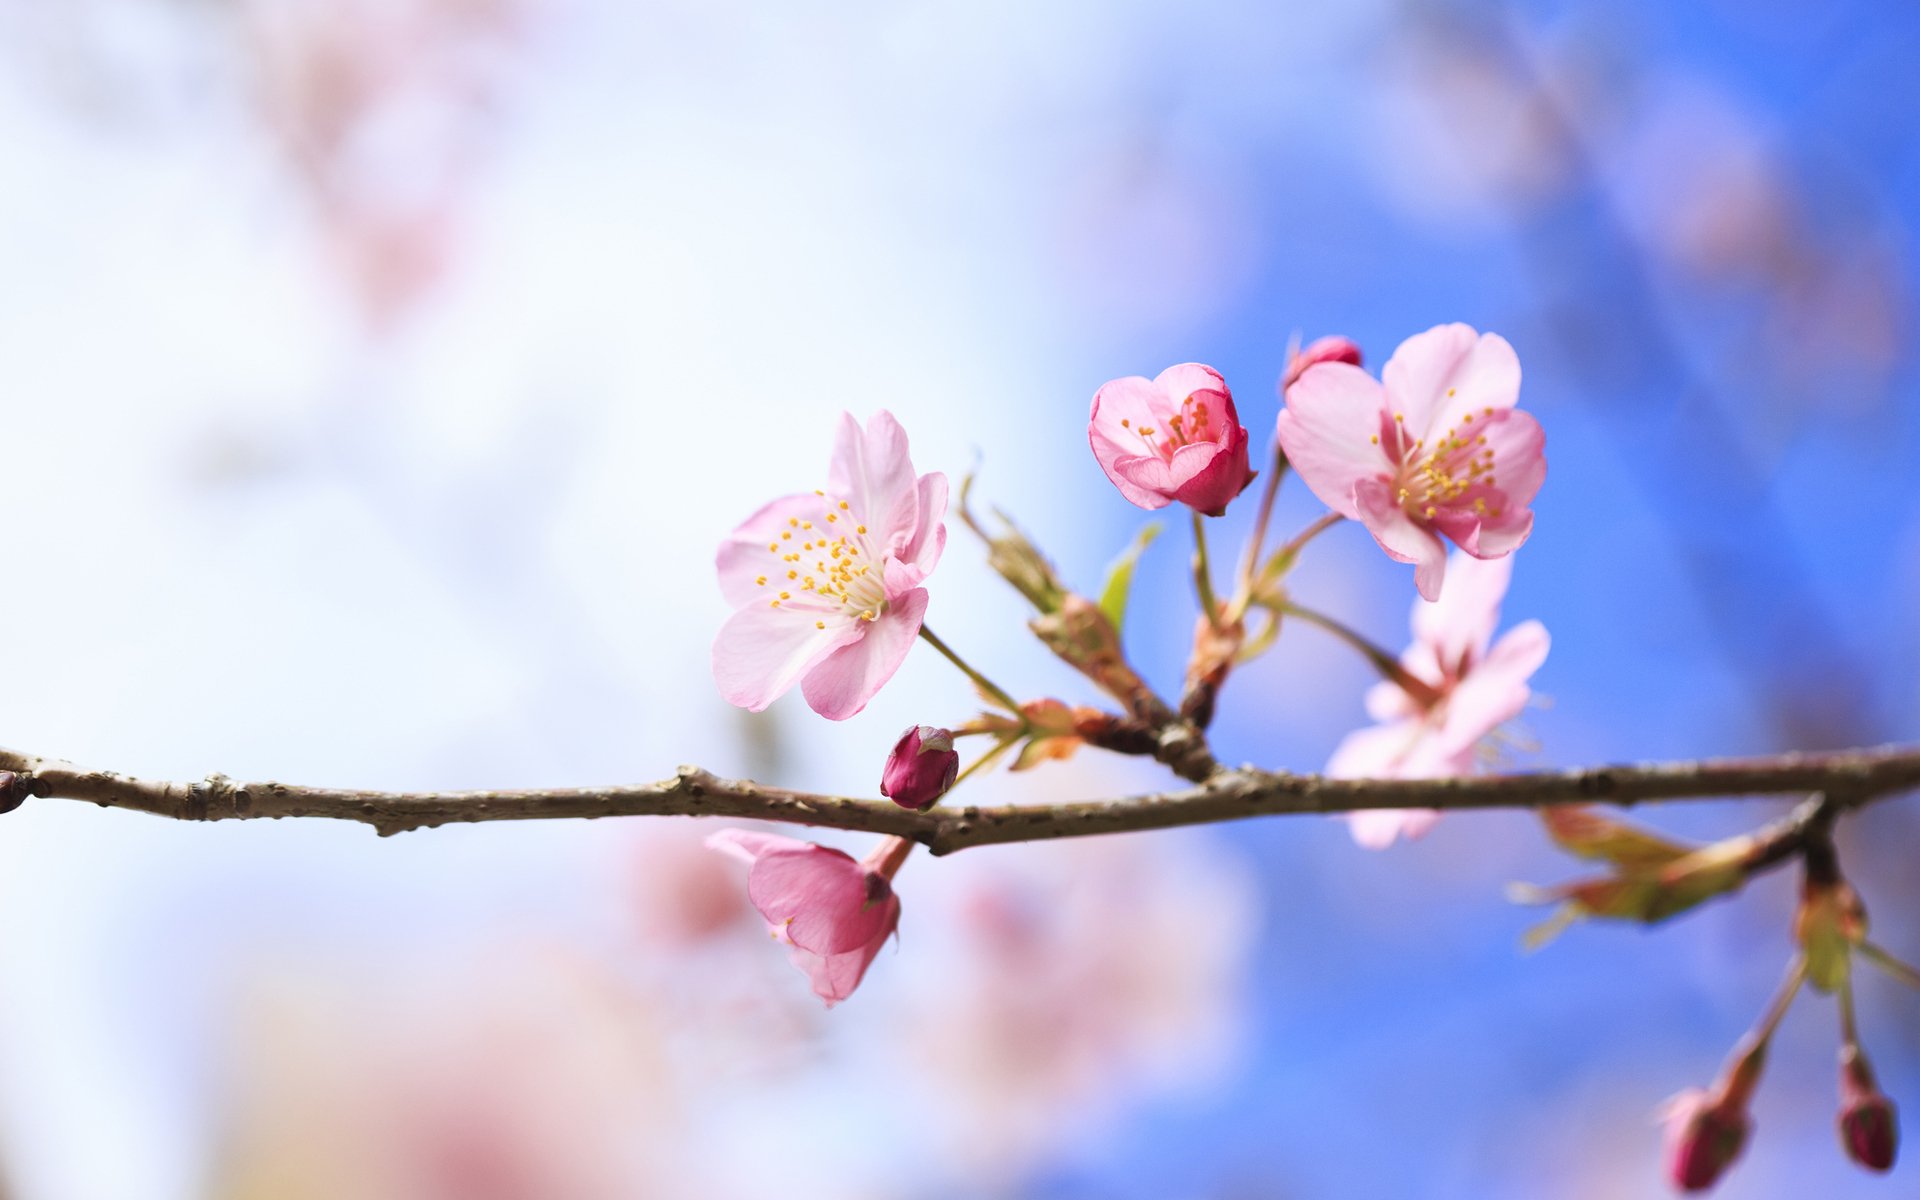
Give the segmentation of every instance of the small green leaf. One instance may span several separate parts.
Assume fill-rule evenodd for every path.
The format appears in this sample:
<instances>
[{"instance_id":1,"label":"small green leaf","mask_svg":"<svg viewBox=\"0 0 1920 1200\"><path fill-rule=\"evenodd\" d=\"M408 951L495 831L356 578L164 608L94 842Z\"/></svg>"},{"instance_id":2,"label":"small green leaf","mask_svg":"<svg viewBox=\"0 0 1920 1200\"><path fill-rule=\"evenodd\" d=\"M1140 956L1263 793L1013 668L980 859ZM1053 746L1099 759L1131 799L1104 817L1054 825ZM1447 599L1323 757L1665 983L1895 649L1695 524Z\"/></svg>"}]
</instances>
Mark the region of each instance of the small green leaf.
<instances>
[{"instance_id":1,"label":"small green leaf","mask_svg":"<svg viewBox=\"0 0 1920 1200\"><path fill-rule=\"evenodd\" d=\"M1122 628L1136 565L1144 551L1160 533L1163 527L1160 522L1151 522L1144 526L1128 548L1110 565L1099 599L1099 607L1117 631Z\"/></svg>"},{"instance_id":2,"label":"small green leaf","mask_svg":"<svg viewBox=\"0 0 1920 1200\"><path fill-rule=\"evenodd\" d=\"M1585 806L1554 806L1541 811L1540 818L1553 840L1565 850L1579 857L1610 862L1624 869L1635 870L1658 869L1693 852L1697 848L1674 842Z\"/></svg>"}]
</instances>

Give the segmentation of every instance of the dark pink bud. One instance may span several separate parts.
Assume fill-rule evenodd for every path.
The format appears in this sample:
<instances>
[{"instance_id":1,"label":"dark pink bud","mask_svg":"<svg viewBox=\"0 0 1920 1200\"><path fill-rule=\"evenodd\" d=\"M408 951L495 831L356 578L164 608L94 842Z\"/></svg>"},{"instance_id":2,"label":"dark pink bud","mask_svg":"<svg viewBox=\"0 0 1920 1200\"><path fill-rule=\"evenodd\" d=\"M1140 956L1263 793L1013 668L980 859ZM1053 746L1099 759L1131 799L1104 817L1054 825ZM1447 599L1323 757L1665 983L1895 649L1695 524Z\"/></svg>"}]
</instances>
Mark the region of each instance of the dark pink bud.
<instances>
[{"instance_id":1,"label":"dark pink bud","mask_svg":"<svg viewBox=\"0 0 1920 1200\"><path fill-rule=\"evenodd\" d=\"M953 745L953 735L948 729L914 725L901 736L886 762L880 787L883 794L901 807L918 811L930 807L954 785L959 769L959 756Z\"/></svg>"},{"instance_id":2,"label":"dark pink bud","mask_svg":"<svg viewBox=\"0 0 1920 1200\"><path fill-rule=\"evenodd\" d=\"M1841 1110L1838 1127L1843 1148L1854 1162L1871 1170L1885 1173L1893 1164L1897 1153L1898 1131L1896 1110L1891 1100L1879 1091L1867 1061L1857 1047L1846 1047L1841 1052Z\"/></svg>"},{"instance_id":3,"label":"dark pink bud","mask_svg":"<svg viewBox=\"0 0 1920 1200\"><path fill-rule=\"evenodd\" d=\"M1668 1177L1675 1187L1687 1192L1702 1191L1713 1186L1742 1152L1752 1126L1745 1109L1724 1096L1701 1089L1693 1089L1673 1097L1665 1111Z\"/></svg>"},{"instance_id":4,"label":"dark pink bud","mask_svg":"<svg viewBox=\"0 0 1920 1200\"><path fill-rule=\"evenodd\" d=\"M1281 385L1282 392L1293 384L1308 368L1321 363L1340 362L1360 367L1362 360L1360 348L1349 339L1337 335L1318 339L1292 356L1287 366Z\"/></svg>"}]
</instances>

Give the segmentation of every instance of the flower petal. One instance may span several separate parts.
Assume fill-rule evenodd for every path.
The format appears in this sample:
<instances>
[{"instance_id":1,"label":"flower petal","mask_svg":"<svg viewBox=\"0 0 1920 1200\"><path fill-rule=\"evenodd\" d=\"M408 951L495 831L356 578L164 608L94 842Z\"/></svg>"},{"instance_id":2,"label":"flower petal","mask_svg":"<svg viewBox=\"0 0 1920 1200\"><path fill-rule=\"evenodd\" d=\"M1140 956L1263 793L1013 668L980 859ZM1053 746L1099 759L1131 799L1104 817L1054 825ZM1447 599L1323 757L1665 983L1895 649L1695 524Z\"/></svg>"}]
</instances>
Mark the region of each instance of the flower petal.
<instances>
[{"instance_id":1,"label":"flower petal","mask_svg":"<svg viewBox=\"0 0 1920 1200\"><path fill-rule=\"evenodd\" d=\"M1136 483L1122 465L1140 459L1157 460L1136 431L1143 426L1151 428L1161 424L1168 405L1165 394L1156 383L1138 375L1109 381L1096 392L1091 404L1089 423L1089 444L1104 473L1128 501L1143 508L1156 509L1170 503L1170 497Z\"/></svg>"},{"instance_id":2,"label":"flower petal","mask_svg":"<svg viewBox=\"0 0 1920 1200\"><path fill-rule=\"evenodd\" d=\"M794 946L790 954L794 963L808 975L816 995L830 1008L849 997L863 980L864 974L897 926L900 905L896 897L889 897L884 906L888 910L886 930L871 942L844 953L829 955L815 954Z\"/></svg>"},{"instance_id":3,"label":"flower petal","mask_svg":"<svg viewBox=\"0 0 1920 1200\"><path fill-rule=\"evenodd\" d=\"M1444 673L1452 673L1485 657L1498 623L1502 604L1511 577L1511 558L1481 560L1460 552L1450 556L1444 586L1437 601L1416 600L1411 613L1412 632L1417 642L1429 649Z\"/></svg>"},{"instance_id":4,"label":"flower petal","mask_svg":"<svg viewBox=\"0 0 1920 1200\"><path fill-rule=\"evenodd\" d=\"M841 851L804 842L800 849L772 851L757 858L749 875L749 899L771 925L784 929L786 940L796 947L821 955L842 954L884 937L898 902L889 894L879 902L868 898L868 872L860 863Z\"/></svg>"},{"instance_id":5,"label":"flower petal","mask_svg":"<svg viewBox=\"0 0 1920 1200\"><path fill-rule=\"evenodd\" d=\"M739 828L728 828L716 832L705 839L705 846L750 865L762 856L778 851L791 851L805 849L810 843L784 836Z\"/></svg>"},{"instance_id":6,"label":"flower petal","mask_svg":"<svg viewBox=\"0 0 1920 1200\"><path fill-rule=\"evenodd\" d=\"M1219 392L1225 403L1225 415L1230 421L1235 419L1230 393L1221 374L1209 366L1191 362L1174 365L1160 372L1152 382L1164 400L1164 411L1170 413L1178 412L1183 400L1194 393L1205 391ZM1209 397L1210 402L1217 406L1220 402ZM1216 411L1216 424L1220 414Z\"/></svg>"},{"instance_id":7,"label":"flower petal","mask_svg":"<svg viewBox=\"0 0 1920 1200\"><path fill-rule=\"evenodd\" d=\"M833 720L844 720L858 713L897 670L919 634L929 594L923 589L915 588L889 600L886 610L872 622L856 622L866 629L856 642L846 643L806 673L802 687L807 703L819 714Z\"/></svg>"},{"instance_id":8,"label":"flower petal","mask_svg":"<svg viewBox=\"0 0 1920 1200\"><path fill-rule=\"evenodd\" d=\"M1310 368L1287 390L1285 406L1277 419L1277 434L1289 464L1323 503L1343 516L1358 520L1360 513L1354 498L1354 486L1362 480L1389 477L1394 467L1378 440L1383 432L1383 420L1390 421L1381 385L1357 367L1344 363L1321 363Z\"/></svg>"},{"instance_id":9,"label":"flower petal","mask_svg":"<svg viewBox=\"0 0 1920 1200\"><path fill-rule=\"evenodd\" d=\"M1383 369L1382 380L1392 410L1404 416L1406 430L1433 446L1438 440L1437 434L1469 411L1511 408L1517 401L1520 379L1518 360L1509 344L1496 334L1481 335L1465 324L1439 325L1402 342Z\"/></svg>"},{"instance_id":10,"label":"flower petal","mask_svg":"<svg viewBox=\"0 0 1920 1200\"><path fill-rule=\"evenodd\" d=\"M1441 593L1446 569L1446 552L1444 544L1429 528L1413 519L1395 500L1387 482L1367 478L1354 486L1354 496L1359 518L1387 554L1398 561L1415 563L1416 567L1416 589L1425 600L1437 600Z\"/></svg>"},{"instance_id":11,"label":"flower petal","mask_svg":"<svg viewBox=\"0 0 1920 1200\"><path fill-rule=\"evenodd\" d=\"M791 521L818 520L822 514L824 501L811 493L781 497L768 503L740 524L722 543L715 559L721 590L728 604L736 608L756 600L764 604L779 592L772 580L783 577L789 566L781 557L781 551L770 550L769 546L782 540L780 534L794 532ZM766 586L756 581L763 577L770 579Z\"/></svg>"},{"instance_id":12,"label":"flower petal","mask_svg":"<svg viewBox=\"0 0 1920 1200\"><path fill-rule=\"evenodd\" d=\"M822 616L813 612L754 603L738 610L720 629L711 648L711 664L718 690L728 702L755 712L763 710L830 655L863 639L863 624L836 614L825 617L825 629L816 627Z\"/></svg>"},{"instance_id":13,"label":"flower petal","mask_svg":"<svg viewBox=\"0 0 1920 1200\"><path fill-rule=\"evenodd\" d=\"M1550 637L1541 622L1529 620L1505 633L1485 657L1458 683L1448 697L1436 742L1441 753L1468 756L1482 738L1523 711L1531 693L1528 680L1543 665L1550 648Z\"/></svg>"},{"instance_id":14,"label":"flower petal","mask_svg":"<svg viewBox=\"0 0 1920 1200\"><path fill-rule=\"evenodd\" d=\"M917 486L916 522L899 552L898 558L909 565L917 572L916 583L931 573L941 557L946 539L944 520L947 511L949 486L944 473L934 472L918 477Z\"/></svg>"},{"instance_id":15,"label":"flower petal","mask_svg":"<svg viewBox=\"0 0 1920 1200\"><path fill-rule=\"evenodd\" d=\"M828 490L836 497L846 500L856 521L888 534L914 524L916 478L909 455L907 434L890 412L881 409L870 419L864 431L852 415L843 412L830 464Z\"/></svg>"},{"instance_id":16,"label":"flower petal","mask_svg":"<svg viewBox=\"0 0 1920 1200\"><path fill-rule=\"evenodd\" d=\"M1385 849L1402 837L1412 840L1424 836L1438 821L1441 814L1437 810L1423 809L1385 809L1348 813L1347 820L1355 843L1367 849Z\"/></svg>"}]
</instances>

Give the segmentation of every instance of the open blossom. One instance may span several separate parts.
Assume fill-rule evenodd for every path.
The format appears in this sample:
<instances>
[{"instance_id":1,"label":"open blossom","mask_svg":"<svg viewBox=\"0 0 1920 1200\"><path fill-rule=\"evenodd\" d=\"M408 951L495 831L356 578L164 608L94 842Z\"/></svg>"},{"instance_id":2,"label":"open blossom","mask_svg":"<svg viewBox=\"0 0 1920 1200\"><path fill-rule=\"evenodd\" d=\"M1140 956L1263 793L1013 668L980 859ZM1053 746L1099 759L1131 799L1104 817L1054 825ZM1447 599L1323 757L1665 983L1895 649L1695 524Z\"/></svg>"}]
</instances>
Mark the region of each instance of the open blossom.
<instances>
[{"instance_id":1,"label":"open blossom","mask_svg":"<svg viewBox=\"0 0 1920 1200\"><path fill-rule=\"evenodd\" d=\"M1468 774L1474 767L1477 744L1497 727L1521 713L1530 697L1529 678L1545 661L1551 640L1539 621L1527 621L1492 640L1511 573L1511 559L1480 560L1457 554L1438 602L1415 600L1412 611L1413 644L1404 652L1400 664L1420 689L1384 681L1368 691L1367 711L1379 724L1350 734L1336 750L1326 772L1344 778L1426 778ZM1377 810L1348 816L1357 842L1376 849L1392 843L1397 836L1418 837L1438 819L1431 810Z\"/></svg>"},{"instance_id":2,"label":"open blossom","mask_svg":"<svg viewBox=\"0 0 1920 1200\"><path fill-rule=\"evenodd\" d=\"M749 863L748 898L766 921L774 938L790 946L794 963L809 976L815 993L830 1007L852 994L885 941L896 931L901 906L890 884L913 844L897 837L884 839L867 858L857 861L841 851L790 838L740 829L727 829L708 837L707 846Z\"/></svg>"},{"instance_id":3,"label":"open blossom","mask_svg":"<svg viewBox=\"0 0 1920 1200\"><path fill-rule=\"evenodd\" d=\"M1249 466L1248 433L1241 425L1230 393L1220 373L1199 363L1172 366L1151 380L1136 376L1113 380L1100 387L1092 401L1089 425L1090 445L1105 474L1131 503L1152 511L1177 500L1206 515L1217 516L1255 477Z\"/></svg>"},{"instance_id":4,"label":"open blossom","mask_svg":"<svg viewBox=\"0 0 1920 1200\"><path fill-rule=\"evenodd\" d=\"M943 474L914 475L905 432L891 414L881 410L862 428L850 414L842 414L825 489L775 499L748 518L723 542L716 560L723 595L737 610L715 637L711 665L721 694L731 703L759 712L798 682L810 707L829 719L842 720L857 714L897 670L920 631L928 597L920 584L935 567L944 546L948 486Z\"/></svg>"},{"instance_id":5,"label":"open blossom","mask_svg":"<svg viewBox=\"0 0 1920 1200\"><path fill-rule=\"evenodd\" d=\"M1504 338L1452 323L1403 341L1376 381L1355 365L1337 361L1314 364L1289 387L1276 431L1289 462L1321 501L1343 516L1361 521L1391 558L1416 564L1416 587L1426 600L1438 598L1447 564L1443 536L1477 559L1500 558L1524 544L1534 523L1530 505L1545 478L1544 434L1535 418L1516 409L1521 375L1516 355Z\"/></svg>"}]
</instances>

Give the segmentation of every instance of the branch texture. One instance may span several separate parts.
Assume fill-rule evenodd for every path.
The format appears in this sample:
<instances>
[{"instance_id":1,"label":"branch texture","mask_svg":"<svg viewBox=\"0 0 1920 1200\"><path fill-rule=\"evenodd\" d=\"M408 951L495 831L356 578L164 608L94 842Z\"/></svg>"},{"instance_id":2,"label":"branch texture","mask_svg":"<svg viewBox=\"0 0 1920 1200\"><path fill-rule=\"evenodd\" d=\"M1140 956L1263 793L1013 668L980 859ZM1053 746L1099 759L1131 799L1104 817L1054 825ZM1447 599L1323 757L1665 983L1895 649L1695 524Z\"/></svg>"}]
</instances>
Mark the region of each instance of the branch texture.
<instances>
[{"instance_id":1,"label":"branch texture","mask_svg":"<svg viewBox=\"0 0 1920 1200\"><path fill-rule=\"evenodd\" d=\"M1838 807L1855 808L1890 794L1920 787L1920 747L1899 746L1845 751L1427 780L1338 780L1251 768L1223 769L1196 787L1131 797L1047 805L955 806L914 813L882 800L823 795L722 778L693 766L659 782L607 788L449 792L389 792L303 787L273 782L238 782L218 773L196 783L150 781L0 748L0 792L14 804L27 795L78 800L190 821L314 816L359 821L386 835L453 822L625 816L721 816L898 835L943 854L973 846L1167 828L1275 815L1326 814L1393 808L1428 808L1446 811L1518 809L1596 802L1622 805L1719 797L1823 793Z\"/></svg>"}]
</instances>

